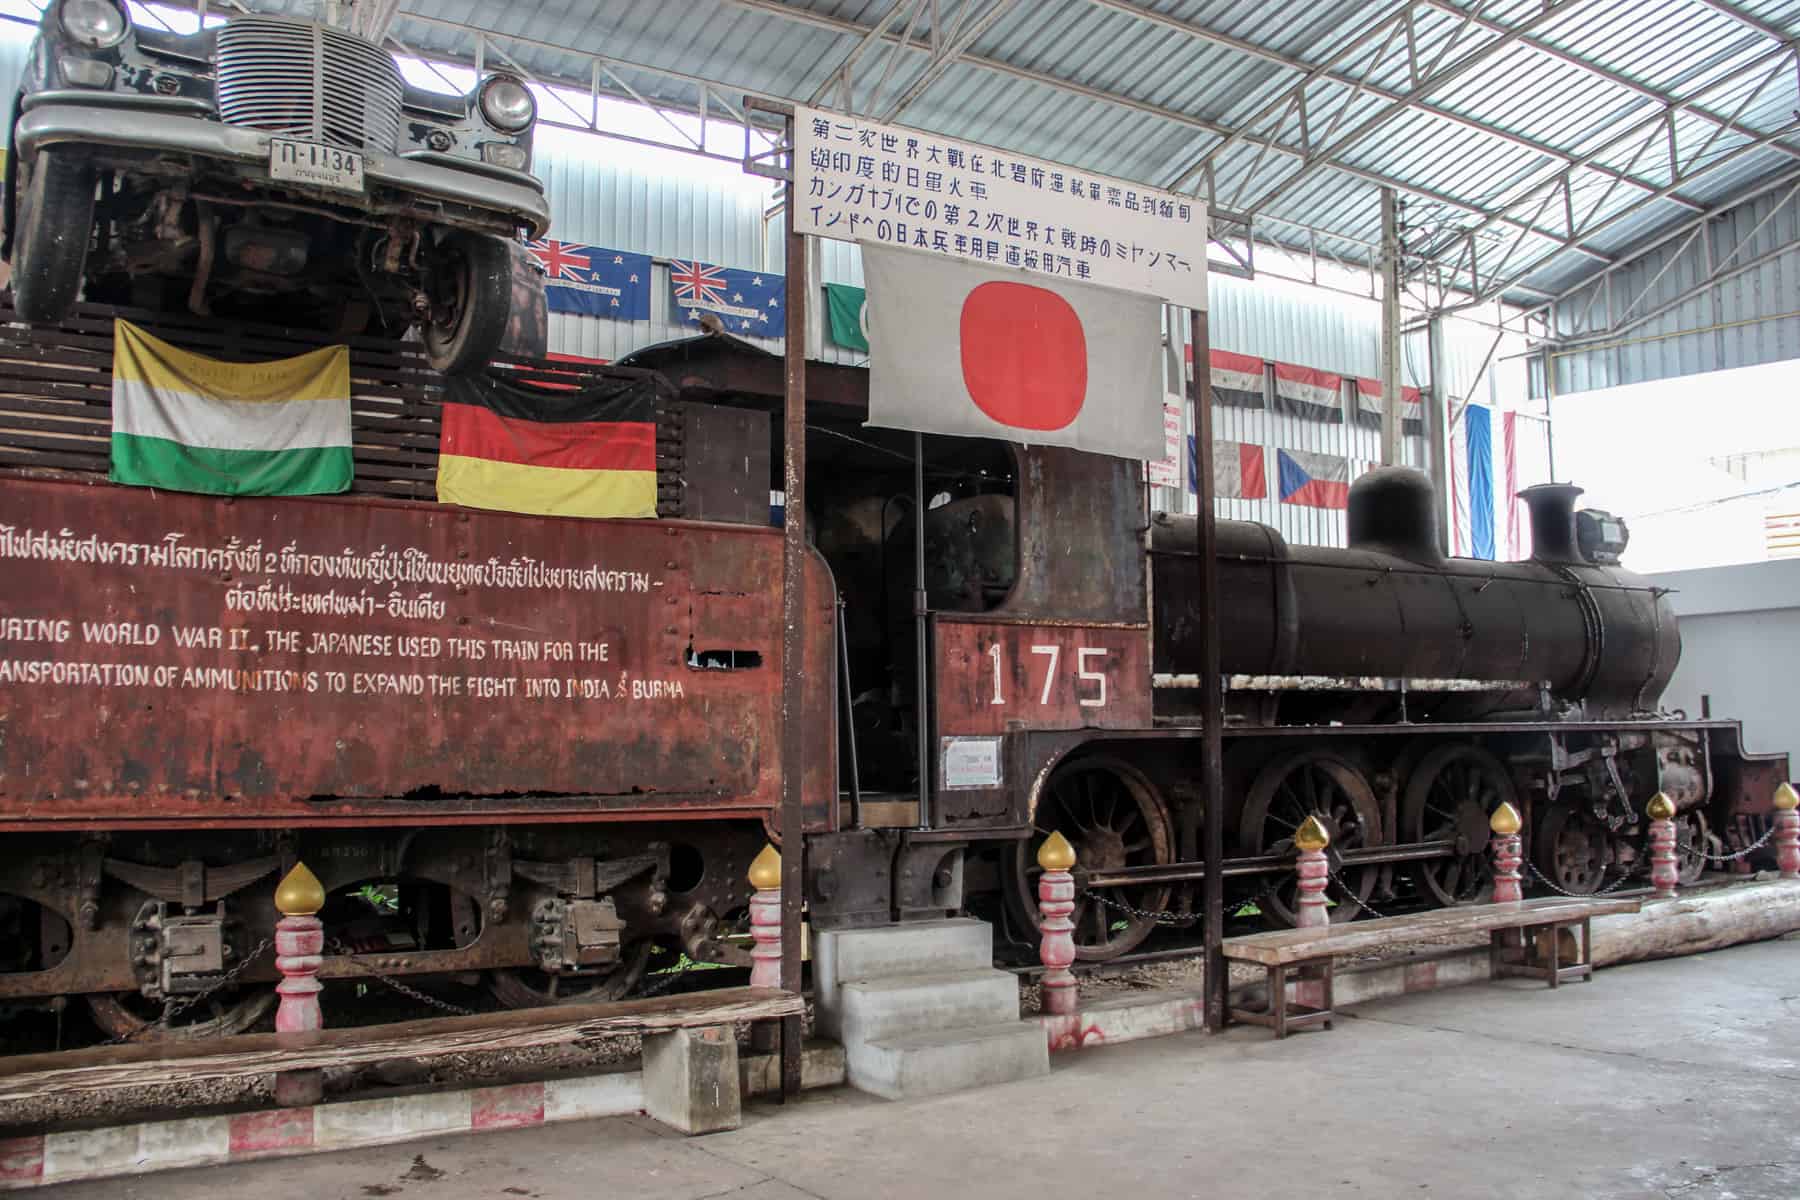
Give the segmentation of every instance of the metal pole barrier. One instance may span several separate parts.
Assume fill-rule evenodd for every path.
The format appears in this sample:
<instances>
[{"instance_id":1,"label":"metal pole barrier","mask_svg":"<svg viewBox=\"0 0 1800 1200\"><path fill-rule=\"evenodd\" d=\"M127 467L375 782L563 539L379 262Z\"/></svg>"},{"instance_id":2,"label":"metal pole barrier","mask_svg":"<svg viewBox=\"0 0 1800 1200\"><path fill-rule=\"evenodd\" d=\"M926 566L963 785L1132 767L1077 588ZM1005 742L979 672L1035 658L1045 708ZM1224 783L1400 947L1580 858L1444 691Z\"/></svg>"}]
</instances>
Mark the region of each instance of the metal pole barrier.
<instances>
[{"instance_id":1,"label":"metal pole barrier","mask_svg":"<svg viewBox=\"0 0 1800 1200\"><path fill-rule=\"evenodd\" d=\"M809 295L804 236L795 231L797 200L793 177L794 118L790 112L785 125L790 158L785 194L785 249L786 305L784 362L783 463L784 493L782 588L783 645L780 826L781 832L781 986L797 994L802 991L803 784L806 743L802 706L806 459L805 324ZM783 1097L799 1093L801 1067L802 1018L788 1017L782 1022L781 1071Z\"/></svg>"},{"instance_id":2,"label":"metal pole barrier","mask_svg":"<svg viewBox=\"0 0 1800 1200\"><path fill-rule=\"evenodd\" d=\"M1217 541L1208 316L1204 310L1190 310L1195 382L1197 553L1201 615L1199 626L1202 739L1201 787L1204 842L1203 865L1205 1025L1210 1030L1223 1029L1228 1019L1228 971L1221 948L1224 939L1222 722L1223 708L1218 618ZM1195 841L1191 809L1184 822L1183 855L1191 861Z\"/></svg>"},{"instance_id":3,"label":"metal pole barrier","mask_svg":"<svg viewBox=\"0 0 1800 1200\"><path fill-rule=\"evenodd\" d=\"M932 829L931 794L929 698L928 599L925 571L925 533L926 500L924 486L922 434L914 432L914 507L915 589L914 594L916 654L915 716L917 725L918 806L918 829Z\"/></svg>"}]
</instances>

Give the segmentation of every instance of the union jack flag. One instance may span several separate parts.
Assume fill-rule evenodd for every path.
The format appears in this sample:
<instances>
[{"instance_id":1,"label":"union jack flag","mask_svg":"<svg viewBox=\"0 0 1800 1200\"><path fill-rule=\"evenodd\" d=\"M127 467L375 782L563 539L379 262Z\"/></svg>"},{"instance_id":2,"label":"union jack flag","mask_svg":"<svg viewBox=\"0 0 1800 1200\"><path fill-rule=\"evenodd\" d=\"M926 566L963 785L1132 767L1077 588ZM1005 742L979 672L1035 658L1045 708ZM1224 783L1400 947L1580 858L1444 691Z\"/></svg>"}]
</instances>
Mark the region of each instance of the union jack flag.
<instances>
[{"instance_id":1,"label":"union jack flag","mask_svg":"<svg viewBox=\"0 0 1800 1200\"><path fill-rule=\"evenodd\" d=\"M543 267L549 280L565 279L580 282L588 282L588 276L580 272L592 272L590 255L572 253L576 249L588 249L557 241L540 240L526 242L527 248Z\"/></svg>"},{"instance_id":2,"label":"union jack flag","mask_svg":"<svg viewBox=\"0 0 1800 1200\"><path fill-rule=\"evenodd\" d=\"M725 303L725 290L728 285L722 268L698 262L687 262L672 260L670 265L671 279L676 299L682 304L717 305Z\"/></svg>"}]
</instances>

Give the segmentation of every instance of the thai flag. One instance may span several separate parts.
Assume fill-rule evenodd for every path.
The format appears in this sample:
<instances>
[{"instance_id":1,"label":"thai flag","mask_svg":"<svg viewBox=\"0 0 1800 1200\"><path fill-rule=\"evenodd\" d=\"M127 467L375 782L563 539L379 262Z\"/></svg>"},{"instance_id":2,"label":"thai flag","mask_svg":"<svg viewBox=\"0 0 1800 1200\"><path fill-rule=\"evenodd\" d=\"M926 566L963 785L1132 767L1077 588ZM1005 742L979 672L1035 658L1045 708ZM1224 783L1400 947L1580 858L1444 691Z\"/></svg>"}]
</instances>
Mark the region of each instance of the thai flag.
<instances>
[{"instance_id":1,"label":"thai flag","mask_svg":"<svg viewBox=\"0 0 1800 1200\"><path fill-rule=\"evenodd\" d=\"M1349 489L1349 464L1346 458L1334 455L1279 448L1277 452L1280 498L1282 502L1325 509L1346 509Z\"/></svg>"}]
</instances>

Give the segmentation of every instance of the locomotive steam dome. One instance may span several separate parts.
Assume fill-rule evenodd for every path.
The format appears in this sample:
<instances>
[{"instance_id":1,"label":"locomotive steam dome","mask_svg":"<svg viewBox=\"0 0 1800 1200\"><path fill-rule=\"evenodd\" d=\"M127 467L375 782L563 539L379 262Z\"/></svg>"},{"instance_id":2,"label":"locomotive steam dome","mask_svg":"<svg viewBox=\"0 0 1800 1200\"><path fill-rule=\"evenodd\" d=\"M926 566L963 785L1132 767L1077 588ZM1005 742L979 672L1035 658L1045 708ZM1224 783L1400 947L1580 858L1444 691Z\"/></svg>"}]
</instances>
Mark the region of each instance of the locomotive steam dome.
<instances>
[{"instance_id":1,"label":"locomotive steam dome","mask_svg":"<svg viewBox=\"0 0 1800 1200\"><path fill-rule=\"evenodd\" d=\"M1349 489L1347 516L1348 543L1351 548L1378 550L1419 563L1436 563L1443 557L1438 545L1434 489L1427 474L1407 467L1383 467L1369 471L1355 481Z\"/></svg>"}]
</instances>

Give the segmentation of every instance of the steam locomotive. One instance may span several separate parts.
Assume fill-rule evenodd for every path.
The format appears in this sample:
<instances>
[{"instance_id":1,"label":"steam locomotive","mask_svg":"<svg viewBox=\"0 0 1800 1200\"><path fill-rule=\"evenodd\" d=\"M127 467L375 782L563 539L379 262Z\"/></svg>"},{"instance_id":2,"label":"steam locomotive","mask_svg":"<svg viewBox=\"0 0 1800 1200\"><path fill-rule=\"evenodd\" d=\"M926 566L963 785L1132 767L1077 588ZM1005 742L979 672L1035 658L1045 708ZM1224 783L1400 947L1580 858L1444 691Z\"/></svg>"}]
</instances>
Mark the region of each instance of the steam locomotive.
<instances>
[{"instance_id":1,"label":"steam locomotive","mask_svg":"<svg viewBox=\"0 0 1800 1200\"><path fill-rule=\"evenodd\" d=\"M1667 597L1618 565L1623 523L1573 508L1574 487L1532 489L1533 559L1503 564L1445 558L1437 551L1428 481L1410 470L1373 471L1351 487L1347 550L1290 546L1271 528L1223 521L1217 535L1226 696L1224 812L1200 802L1194 519L1150 513L1139 463L1056 449L867 428L865 372L809 362L807 527L799 642L806 681L801 829L780 828L781 540L767 503L780 453L781 360L719 334L648 348L617 367L517 367L516 386L650 388L658 406L659 521L585 520L454 509L382 463L436 444L432 391L379 392L428 375L356 350L358 484L347 497L242 499L157 494L105 484L103 340L50 388L16 380L0 404L0 861L0 1006L82 1000L116 1036L207 1036L247 1029L270 1009L274 880L304 860L327 887L325 980L386 976L428 986L482 985L509 1006L624 997L681 960L748 966L746 866L767 840L804 837L808 917L820 928L979 912L1020 943L1035 939L1035 847L1059 829L1078 850L1077 953L1114 959L1197 909L1193 864L1204 821L1223 823L1228 905L1291 921L1292 830L1310 812L1330 829L1335 920L1393 902L1461 904L1485 893L1487 814L1503 800L1527 814L1527 856L1543 886L1592 893L1639 869L1647 798L1660 789L1678 803L1687 875L1763 831L1786 758L1747 753L1737 723L1658 711L1680 644ZM85 337L111 314L82 309L65 336ZM49 445L60 405L78 433ZM208 334L172 325L157 332L180 344Z\"/></svg>"}]
</instances>

